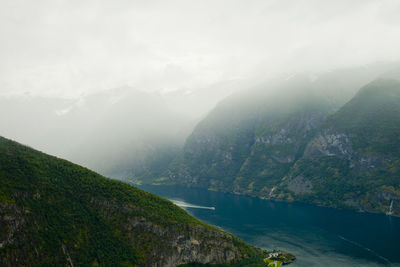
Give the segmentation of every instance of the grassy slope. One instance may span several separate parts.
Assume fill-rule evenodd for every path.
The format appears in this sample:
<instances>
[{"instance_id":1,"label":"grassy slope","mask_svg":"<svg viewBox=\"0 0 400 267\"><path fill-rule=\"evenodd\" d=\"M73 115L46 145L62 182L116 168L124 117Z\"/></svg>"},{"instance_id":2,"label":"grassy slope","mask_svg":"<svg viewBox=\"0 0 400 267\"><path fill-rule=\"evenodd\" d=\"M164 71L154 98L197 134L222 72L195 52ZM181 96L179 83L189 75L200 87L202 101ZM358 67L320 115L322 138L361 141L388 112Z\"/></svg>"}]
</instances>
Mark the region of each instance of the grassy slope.
<instances>
[{"instance_id":1,"label":"grassy slope","mask_svg":"<svg viewBox=\"0 0 400 267\"><path fill-rule=\"evenodd\" d=\"M105 178L87 169L37 151L9 140L0 137L0 203L4 216L0 223L0 227L11 233L11 245L0 248L0 259L11 261L18 257L19 264L50 266L67 264L65 256L69 254L76 266L100 265L107 266L116 266L142 264L154 249L164 252L169 248L160 246L161 241L150 233L140 232L127 226L131 219L142 219L157 225L162 229L177 230L184 234L194 227L201 228L204 233L214 233L219 231L197 220L170 202L121 182ZM258 255L256 250L233 237L230 241L245 255ZM5 216L16 222L16 231L10 228ZM7 231L1 231L0 236L2 241ZM68 250L63 252L63 245Z\"/></svg>"}]
</instances>

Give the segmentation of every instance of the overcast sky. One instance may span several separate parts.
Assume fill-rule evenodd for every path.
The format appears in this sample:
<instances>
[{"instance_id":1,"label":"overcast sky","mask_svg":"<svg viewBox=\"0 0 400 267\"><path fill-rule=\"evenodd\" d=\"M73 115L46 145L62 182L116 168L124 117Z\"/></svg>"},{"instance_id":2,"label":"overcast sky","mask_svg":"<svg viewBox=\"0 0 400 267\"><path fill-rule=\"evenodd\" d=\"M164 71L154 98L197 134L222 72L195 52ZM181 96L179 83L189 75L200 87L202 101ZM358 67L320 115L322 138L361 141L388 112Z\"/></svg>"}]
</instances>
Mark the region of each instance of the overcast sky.
<instances>
[{"instance_id":1,"label":"overcast sky","mask_svg":"<svg viewBox=\"0 0 400 267\"><path fill-rule=\"evenodd\" d=\"M376 61L400 60L400 1L394 0L247 0L240 1L232 0L221 1L215 0L182 1L86 0L0 0L0 94L12 94L29 93L33 95L77 96L124 85L129 85L144 90L170 90L203 88L222 81L249 80L282 72L305 71L325 71L333 68L367 64Z\"/></svg>"}]
</instances>

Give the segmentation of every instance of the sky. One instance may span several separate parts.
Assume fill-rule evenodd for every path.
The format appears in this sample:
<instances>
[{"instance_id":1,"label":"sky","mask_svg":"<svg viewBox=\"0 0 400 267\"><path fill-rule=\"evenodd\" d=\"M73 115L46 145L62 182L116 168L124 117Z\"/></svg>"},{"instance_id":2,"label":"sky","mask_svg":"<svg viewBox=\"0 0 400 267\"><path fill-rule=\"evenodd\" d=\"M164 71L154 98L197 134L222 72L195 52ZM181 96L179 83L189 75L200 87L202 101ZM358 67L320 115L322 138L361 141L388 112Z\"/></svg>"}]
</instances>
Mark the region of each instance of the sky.
<instances>
[{"instance_id":1,"label":"sky","mask_svg":"<svg viewBox=\"0 0 400 267\"><path fill-rule=\"evenodd\" d=\"M132 0L0 0L0 95L36 95L74 98L121 86L131 86L140 90L168 92L178 90L199 90L219 83L237 81L249 81L283 73L328 71L332 69L369 64L378 61L396 61L400 59L400 1L396 0L228 0L159 1L155 0L138 1Z\"/></svg>"}]
</instances>

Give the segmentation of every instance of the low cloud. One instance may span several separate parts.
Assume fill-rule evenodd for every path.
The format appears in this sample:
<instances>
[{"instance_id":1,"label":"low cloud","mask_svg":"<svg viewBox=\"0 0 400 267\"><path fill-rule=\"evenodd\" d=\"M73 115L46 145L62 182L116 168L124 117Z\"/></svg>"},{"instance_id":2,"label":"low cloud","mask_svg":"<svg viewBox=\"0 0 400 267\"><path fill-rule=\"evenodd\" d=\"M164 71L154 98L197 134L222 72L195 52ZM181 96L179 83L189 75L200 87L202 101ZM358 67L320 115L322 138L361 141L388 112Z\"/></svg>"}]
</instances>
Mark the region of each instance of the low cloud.
<instances>
[{"instance_id":1,"label":"low cloud","mask_svg":"<svg viewBox=\"0 0 400 267\"><path fill-rule=\"evenodd\" d=\"M38 1L6 0L0 2L0 58L0 94L18 94L26 92L36 95L47 95L67 97L74 97L120 86L128 85L143 90L193 90L221 82L233 80L250 80L283 72L310 71L324 71L334 68L367 64L378 61L398 60L400 56L399 14L400 4L397 0L329 1L306 0L294 1L285 0L255 1L90 1Z\"/></svg>"}]
</instances>

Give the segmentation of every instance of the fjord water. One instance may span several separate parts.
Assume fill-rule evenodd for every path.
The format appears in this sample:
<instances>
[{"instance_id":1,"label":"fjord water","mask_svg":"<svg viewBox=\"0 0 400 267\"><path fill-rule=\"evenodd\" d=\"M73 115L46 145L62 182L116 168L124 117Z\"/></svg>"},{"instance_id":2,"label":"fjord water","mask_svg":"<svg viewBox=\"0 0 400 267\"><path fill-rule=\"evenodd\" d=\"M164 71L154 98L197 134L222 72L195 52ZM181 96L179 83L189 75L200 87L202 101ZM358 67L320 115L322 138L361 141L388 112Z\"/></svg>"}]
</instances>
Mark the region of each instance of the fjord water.
<instances>
[{"instance_id":1,"label":"fjord water","mask_svg":"<svg viewBox=\"0 0 400 267\"><path fill-rule=\"evenodd\" d=\"M172 186L140 186L140 188L181 204L191 214L201 220L230 232L247 242L258 247L270 250L275 249L284 250L296 254L298 260L290 266L400 266L400 218L377 214L361 213L307 205L306 204L277 202L201 189Z\"/></svg>"}]
</instances>

